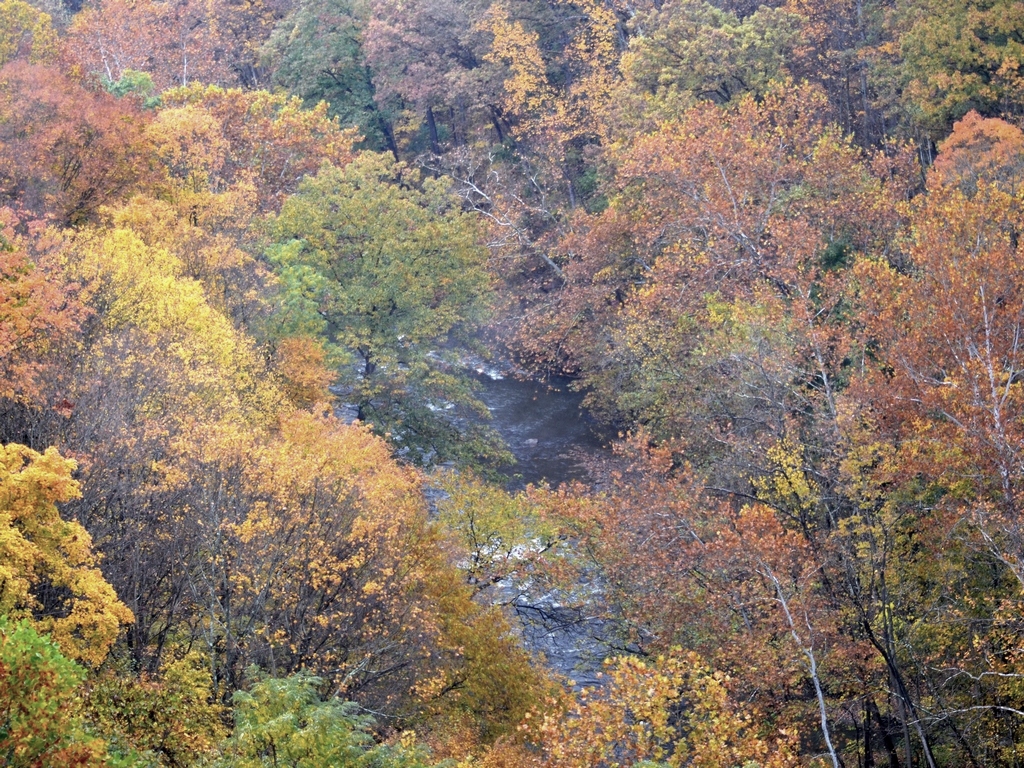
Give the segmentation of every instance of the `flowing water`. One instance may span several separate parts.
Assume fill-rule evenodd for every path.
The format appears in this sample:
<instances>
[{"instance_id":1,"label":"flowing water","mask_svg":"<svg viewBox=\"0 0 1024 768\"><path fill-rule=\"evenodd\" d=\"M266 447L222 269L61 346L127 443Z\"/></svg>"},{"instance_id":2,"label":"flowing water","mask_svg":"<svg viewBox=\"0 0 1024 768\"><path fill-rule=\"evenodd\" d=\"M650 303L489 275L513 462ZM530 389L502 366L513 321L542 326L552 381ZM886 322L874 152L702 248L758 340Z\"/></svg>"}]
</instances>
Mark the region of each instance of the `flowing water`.
<instances>
[{"instance_id":1,"label":"flowing water","mask_svg":"<svg viewBox=\"0 0 1024 768\"><path fill-rule=\"evenodd\" d=\"M511 490L518 490L531 483L547 482L551 487L574 480L588 482L587 459L607 454L612 435L581 408L584 395L571 389L569 379L556 379L543 382L502 376L494 371L478 373L482 386L479 396L492 413L492 426L500 433L518 462L504 469ZM598 671L614 637L614 626L608 621L589 612L587 607L563 605L563 596L554 591L543 594L520 593L506 584L503 600L510 600L520 621L523 643L531 652L543 656L549 668L575 681L577 688L599 685ZM599 585L579 584L582 589L600 590Z\"/></svg>"},{"instance_id":2,"label":"flowing water","mask_svg":"<svg viewBox=\"0 0 1024 768\"><path fill-rule=\"evenodd\" d=\"M528 484L548 483L553 488L570 481L591 482L587 469L588 460L607 455L613 435L582 409L583 394L572 389L570 379L558 378L543 382L514 376L488 367L480 361L472 361L468 368L476 374L481 386L478 396L491 412L490 425L497 430L516 459L516 464L502 469L511 491L521 490ZM576 683L577 688L600 685L598 674L602 661L610 652L615 636L615 625L573 600L572 605L558 592L533 593L528 587L523 593L518 585L498 583L494 601L509 605L518 617L523 644L530 651L543 658L548 667ZM354 406L342 405L337 408L338 416L350 422L357 418ZM596 595L600 593L600 584L580 583L579 587ZM443 493L434 488L430 493Z\"/></svg>"},{"instance_id":3,"label":"flowing water","mask_svg":"<svg viewBox=\"0 0 1024 768\"><path fill-rule=\"evenodd\" d=\"M506 442L518 463L502 470L509 479L510 489L520 489L531 483L536 484L545 481L554 488L565 481L587 481L586 459L607 452L612 435L581 408L584 395L571 389L569 379L558 378L544 382L520 379L491 372L477 375L483 388L479 395L492 414L492 425Z\"/></svg>"}]
</instances>

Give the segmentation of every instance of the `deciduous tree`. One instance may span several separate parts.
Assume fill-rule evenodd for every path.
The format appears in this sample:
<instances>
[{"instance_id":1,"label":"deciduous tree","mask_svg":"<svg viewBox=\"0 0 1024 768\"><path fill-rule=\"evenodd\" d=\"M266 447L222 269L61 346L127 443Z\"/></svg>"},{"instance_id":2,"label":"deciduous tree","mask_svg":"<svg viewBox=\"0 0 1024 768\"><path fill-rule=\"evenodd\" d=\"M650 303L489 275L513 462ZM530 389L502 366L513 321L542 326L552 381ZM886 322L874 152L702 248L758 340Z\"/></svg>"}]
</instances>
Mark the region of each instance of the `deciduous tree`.
<instances>
[{"instance_id":1,"label":"deciduous tree","mask_svg":"<svg viewBox=\"0 0 1024 768\"><path fill-rule=\"evenodd\" d=\"M85 670L63 656L55 643L32 628L27 621L12 622L6 615L0 617L0 715L3 725L0 735L0 756L10 768L35 768L39 766L66 766L70 768L97 768L107 764L102 742L86 735L81 713L81 686L85 677Z\"/></svg>"},{"instance_id":2,"label":"deciduous tree","mask_svg":"<svg viewBox=\"0 0 1024 768\"><path fill-rule=\"evenodd\" d=\"M153 151L144 134L148 119L132 103L89 90L57 69L15 61L0 70L0 199L23 208L37 218L50 218L61 225L81 224L93 219L99 207L115 203L153 180Z\"/></svg>"},{"instance_id":3,"label":"deciduous tree","mask_svg":"<svg viewBox=\"0 0 1024 768\"><path fill-rule=\"evenodd\" d=\"M584 691L566 713L545 715L539 730L546 766L650 765L690 765L714 768L752 763L773 768L798 765L792 732L760 733L757 714L730 700L724 674L712 671L696 654L675 650L647 661L628 657L610 661L606 690Z\"/></svg>"},{"instance_id":4,"label":"deciduous tree","mask_svg":"<svg viewBox=\"0 0 1024 768\"><path fill-rule=\"evenodd\" d=\"M55 503L68 501L80 495L78 484L71 476L75 463L62 457L52 448L41 454L19 445L11 444L0 449L0 543L4 555L0 573L0 611L13 619L30 618L37 629L51 635L67 656L96 666L103 661L123 625L132 621L132 614L119 599L98 568L90 536L79 524L61 519Z\"/></svg>"},{"instance_id":5,"label":"deciduous tree","mask_svg":"<svg viewBox=\"0 0 1024 768\"><path fill-rule=\"evenodd\" d=\"M493 457L494 443L478 425L483 407L475 400L469 380L458 373L458 347L467 344L484 316L489 284L483 269L484 256L473 221L460 211L445 182L419 178L417 174L379 155L365 154L343 169L325 167L286 202L274 224L273 237L278 243L269 251L284 284L289 320L297 329L310 328L323 332L356 360L356 370L343 379L362 419L406 449L413 460L425 462Z\"/></svg>"},{"instance_id":6,"label":"deciduous tree","mask_svg":"<svg viewBox=\"0 0 1024 768\"><path fill-rule=\"evenodd\" d=\"M940 3L923 0L907 3L903 9L907 26L900 40L904 60L905 96L914 111L915 117L936 140L946 133L953 122L973 109L988 117L1004 114L1019 114L1024 106L1024 83L1021 79L1020 69L1023 63L1024 17L1018 4L1005 0L978 3L974 0Z\"/></svg>"},{"instance_id":7,"label":"deciduous tree","mask_svg":"<svg viewBox=\"0 0 1024 768\"><path fill-rule=\"evenodd\" d=\"M85 309L78 300L72 287L52 264L34 262L27 251L28 240L16 232L15 227L20 223L10 209L0 209L0 397L25 404L37 405L47 401L44 383L54 369L55 355L78 329Z\"/></svg>"},{"instance_id":8,"label":"deciduous tree","mask_svg":"<svg viewBox=\"0 0 1024 768\"><path fill-rule=\"evenodd\" d=\"M173 172L180 178L188 178L199 172L215 193L245 182L254 184L260 213L277 210L286 196L296 191L300 181L327 162L341 168L352 160L355 131L341 128L336 119L328 117L326 104L305 110L300 98L266 92L196 85L167 92L163 95L166 149L175 161ZM197 133L191 134L191 124L196 125Z\"/></svg>"},{"instance_id":9,"label":"deciduous tree","mask_svg":"<svg viewBox=\"0 0 1024 768\"><path fill-rule=\"evenodd\" d=\"M0 67L19 56L27 58L30 63L52 63L57 54L57 37L49 15L20 0L5 0L0 5Z\"/></svg>"},{"instance_id":10,"label":"deciduous tree","mask_svg":"<svg viewBox=\"0 0 1024 768\"><path fill-rule=\"evenodd\" d=\"M366 60L363 43L363 34L368 22L368 10L364 3L338 0L331 3L300 3L277 27L262 50L274 81L300 97L309 107L326 100L331 115L336 116L344 127L356 127L369 148L379 151L389 150L397 156L398 151L393 128L394 115L375 100L374 74Z\"/></svg>"}]
</instances>

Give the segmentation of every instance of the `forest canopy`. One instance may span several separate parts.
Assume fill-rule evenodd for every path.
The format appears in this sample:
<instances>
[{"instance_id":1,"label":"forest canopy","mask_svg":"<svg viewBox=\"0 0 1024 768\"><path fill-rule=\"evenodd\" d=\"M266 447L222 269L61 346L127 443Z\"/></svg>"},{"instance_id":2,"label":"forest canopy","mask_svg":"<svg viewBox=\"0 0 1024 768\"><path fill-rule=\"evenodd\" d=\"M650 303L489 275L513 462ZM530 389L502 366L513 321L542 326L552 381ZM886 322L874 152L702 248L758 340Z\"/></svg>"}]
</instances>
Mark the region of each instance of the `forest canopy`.
<instances>
[{"instance_id":1,"label":"forest canopy","mask_svg":"<svg viewBox=\"0 0 1024 768\"><path fill-rule=\"evenodd\" d=\"M0 763L13 766L300 766L566 768L618 766L1016 766L1024 743L1024 528L1018 503L1024 494L1024 5L1003 0L0 0ZM615 444L586 457L581 480L519 485L475 373L490 366L535 382L568 382ZM535 638L566 630L584 638L581 669L560 669Z\"/></svg>"}]
</instances>

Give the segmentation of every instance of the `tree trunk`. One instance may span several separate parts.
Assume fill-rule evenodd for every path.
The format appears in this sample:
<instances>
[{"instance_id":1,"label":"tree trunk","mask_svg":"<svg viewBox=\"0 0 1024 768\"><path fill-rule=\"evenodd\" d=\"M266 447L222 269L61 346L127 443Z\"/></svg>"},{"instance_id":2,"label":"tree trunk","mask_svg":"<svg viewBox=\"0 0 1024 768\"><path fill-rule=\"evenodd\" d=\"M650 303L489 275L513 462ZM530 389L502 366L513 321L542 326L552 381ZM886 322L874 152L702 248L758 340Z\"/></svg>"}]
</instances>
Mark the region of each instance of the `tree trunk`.
<instances>
[{"instance_id":1,"label":"tree trunk","mask_svg":"<svg viewBox=\"0 0 1024 768\"><path fill-rule=\"evenodd\" d=\"M882 737L884 747L888 757L889 768L900 768L900 763L897 748L881 715L873 698L868 700L866 706L879 726Z\"/></svg>"},{"instance_id":2,"label":"tree trunk","mask_svg":"<svg viewBox=\"0 0 1024 768\"><path fill-rule=\"evenodd\" d=\"M439 143L439 139L435 117L432 107L428 107L426 114L428 128L431 147L432 152L436 155L441 155L441 150Z\"/></svg>"}]
</instances>

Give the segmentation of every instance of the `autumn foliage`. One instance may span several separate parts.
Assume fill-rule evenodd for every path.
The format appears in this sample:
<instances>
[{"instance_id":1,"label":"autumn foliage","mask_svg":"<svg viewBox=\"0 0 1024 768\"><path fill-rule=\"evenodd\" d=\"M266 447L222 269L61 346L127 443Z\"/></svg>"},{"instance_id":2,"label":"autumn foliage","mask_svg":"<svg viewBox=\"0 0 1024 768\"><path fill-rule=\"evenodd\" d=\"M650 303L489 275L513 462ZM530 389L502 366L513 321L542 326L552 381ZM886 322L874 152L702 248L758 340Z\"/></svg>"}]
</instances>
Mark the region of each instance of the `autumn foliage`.
<instances>
[{"instance_id":1,"label":"autumn foliage","mask_svg":"<svg viewBox=\"0 0 1024 768\"><path fill-rule=\"evenodd\" d=\"M744 0L95 0L0 0L0 763L22 766L483 766L1016 766L1024 740L1023 656L1024 246L1024 15L1011 0L791 0L761 4ZM616 442L606 455L588 457L585 481L508 490L500 478L511 457L489 421L475 369L494 356L517 376L567 375ZM532 653L538 630L586 635L580 655L603 673L577 686Z\"/></svg>"}]
</instances>

